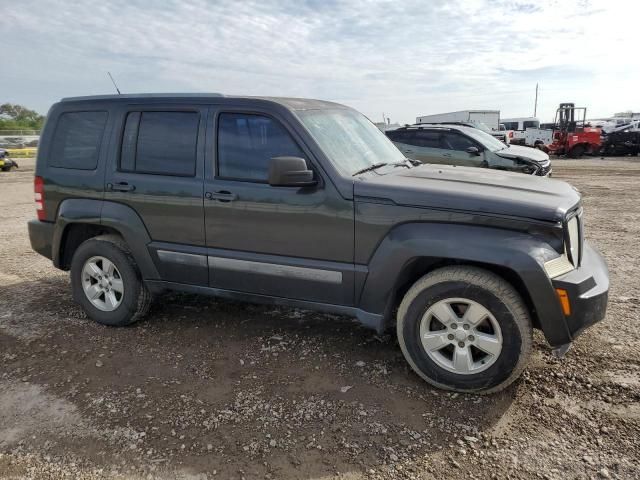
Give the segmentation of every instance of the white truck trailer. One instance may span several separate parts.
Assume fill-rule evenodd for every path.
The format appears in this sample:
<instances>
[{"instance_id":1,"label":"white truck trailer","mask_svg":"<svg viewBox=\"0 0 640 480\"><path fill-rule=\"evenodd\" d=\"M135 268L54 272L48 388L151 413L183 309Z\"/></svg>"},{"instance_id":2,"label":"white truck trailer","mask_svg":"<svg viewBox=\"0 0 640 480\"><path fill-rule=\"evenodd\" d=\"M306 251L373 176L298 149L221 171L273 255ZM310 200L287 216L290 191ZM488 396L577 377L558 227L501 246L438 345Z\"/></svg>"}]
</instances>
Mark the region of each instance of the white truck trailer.
<instances>
[{"instance_id":1,"label":"white truck trailer","mask_svg":"<svg viewBox=\"0 0 640 480\"><path fill-rule=\"evenodd\" d=\"M416 117L416 123L435 123L458 122L462 122L482 124L486 125L492 131L500 131L500 110L465 110L461 111L422 116Z\"/></svg>"}]
</instances>

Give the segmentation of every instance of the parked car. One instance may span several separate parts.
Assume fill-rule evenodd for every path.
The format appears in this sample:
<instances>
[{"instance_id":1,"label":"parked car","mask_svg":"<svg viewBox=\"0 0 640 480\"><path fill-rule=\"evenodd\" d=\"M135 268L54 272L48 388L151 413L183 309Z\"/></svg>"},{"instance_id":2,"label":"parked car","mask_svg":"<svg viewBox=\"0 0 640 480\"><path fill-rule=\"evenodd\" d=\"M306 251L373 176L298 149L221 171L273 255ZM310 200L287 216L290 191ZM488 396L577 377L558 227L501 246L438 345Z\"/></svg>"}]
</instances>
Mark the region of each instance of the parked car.
<instances>
[{"instance_id":1,"label":"parked car","mask_svg":"<svg viewBox=\"0 0 640 480\"><path fill-rule=\"evenodd\" d=\"M0 171L8 171L12 168L18 168L18 163L11 159L7 150L0 148Z\"/></svg>"},{"instance_id":2,"label":"parked car","mask_svg":"<svg viewBox=\"0 0 640 480\"><path fill-rule=\"evenodd\" d=\"M442 124L428 125L420 124L385 132L403 154L412 159L425 163L429 163L488 168L513 171L532 175L545 176L551 175L551 164L548 154L536 149L520 146L506 145L479 129L457 124Z\"/></svg>"},{"instance_id":3,"label":"parked car","mask_svg":"<svg viewBox=\"0 0 640 480\"><path fill-rule=\"evenodd\" d=\"M50 108L37 157L34 185L37 217L28 224L32 249L51 259L55 267L70 271L72 295L91 319L109 326L131 325L148 311L152 296L173 290L336 313L355 317L379 333L395 326L401 350L415 372L436 387L466 392L497 392L515 380L526 365L532 346L532 329L541 329L553 349L561 355L580 332L605 317L609 280L604 258L584 240L580 194L567 183L512 173L451 166L413 165L364 115L338 104L313 100L176 94L102 96L65 99Z\"/></svg>"},{"instance_id":4,"label":"parked car","mask_svg":"<svg viewBox=\"0 0 640 480\"><path fill-rule=\"evenodd\" d=\"M636 155L640 154L640 120L635 120L612 129L606 134L603 129L601 139L602 143L599 154L612 156L615 155Z\"/></svg>"}]
</instances>

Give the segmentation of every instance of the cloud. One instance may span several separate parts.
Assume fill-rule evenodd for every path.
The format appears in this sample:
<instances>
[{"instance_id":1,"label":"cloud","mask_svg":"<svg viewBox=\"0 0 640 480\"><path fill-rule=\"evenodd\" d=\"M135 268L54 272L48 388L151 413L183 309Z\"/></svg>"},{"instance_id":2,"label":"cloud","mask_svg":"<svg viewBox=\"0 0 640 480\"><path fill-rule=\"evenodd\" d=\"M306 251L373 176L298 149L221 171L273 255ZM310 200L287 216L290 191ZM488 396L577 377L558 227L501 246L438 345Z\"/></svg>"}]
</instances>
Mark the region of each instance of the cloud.
<instances>
[{"instance_id":1,"label":"cloud","mask_svg":"<svg viewBox=\"0 0 640 480\"><path fill-rule=\"evenodd\" d=\"M12 66L0 74L0 94L7 100L17 100L42 110L62 96L111 92L112 88L105 71L111 70L123 91L218 91L231 94L300 96L322 98L350 104L377 120L383 112L407 123L417 115L467 108L499 108L506 115L530 115L536 81L541 83L542 116L550 117L560 101L583 103L602 116L626 108L640 109L637 81L640 71L632 35L640 10L638 2L490 1L395 1L367 2L300 1L218 2L201 0L152 2L132 1L100 1L0 0L4 51L11 52Z\"/></svg>"}]
</instances>

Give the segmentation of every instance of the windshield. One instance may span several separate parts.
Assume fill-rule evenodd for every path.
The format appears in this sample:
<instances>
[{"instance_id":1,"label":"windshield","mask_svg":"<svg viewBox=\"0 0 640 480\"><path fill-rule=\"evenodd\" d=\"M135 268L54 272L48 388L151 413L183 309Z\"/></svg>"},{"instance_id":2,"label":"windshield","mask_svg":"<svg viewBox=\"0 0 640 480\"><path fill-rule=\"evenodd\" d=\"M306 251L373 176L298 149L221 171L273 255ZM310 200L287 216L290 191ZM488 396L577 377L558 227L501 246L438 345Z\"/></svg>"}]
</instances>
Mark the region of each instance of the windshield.
<instances>
[{"instance_id":1,"label":"windshield","mask_svg":"<svg viewBox=\"0 0 640 480\"><path fill-rule=\"evenodd\" d=\"M476 140L480 143L486 148L494 152L507 148L507 145L497 139L491 135L481 130L474 128L465 128L464 133L469 136Z\"/></svg>"},{"instance_id":2,"label":"windshield","mask_svg":"<svg viewBox=\"0 0 640 480\"><path fill-rule=\"evenodd\" d=\"M309 110L297 112L303 123L337 169L345 175L351 175L370 166L382 163L397 163L405 161L405 157L381 131L369 120L364 115L352 110L341 109L337 110Z\"/></svg>"}]
</instances>

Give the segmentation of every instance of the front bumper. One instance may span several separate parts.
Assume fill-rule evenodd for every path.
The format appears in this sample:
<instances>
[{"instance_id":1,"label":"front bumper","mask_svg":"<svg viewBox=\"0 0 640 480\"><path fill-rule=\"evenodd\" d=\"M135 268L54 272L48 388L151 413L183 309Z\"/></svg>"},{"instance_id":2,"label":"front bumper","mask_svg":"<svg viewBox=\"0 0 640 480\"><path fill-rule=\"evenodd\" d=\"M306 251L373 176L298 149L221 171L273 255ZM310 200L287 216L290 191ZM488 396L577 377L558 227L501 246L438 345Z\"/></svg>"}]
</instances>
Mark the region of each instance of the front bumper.
<instances>
[{"instance_id":1,"label":"front bumper","mask_svg":"<svg viewBox=\"0 0 640 480\"><path fill-rule=\"evenodd\" d=\"M582 331L605 318L608 298L609 282L609 276L606 262L599 252L594 249L585 241L582 262L580 267L564 275L554 278L552 282L554 288L561 288L567 291L571 308L571 314L565 317L566 326L570 337L570 341L574 340Z\"/></svg>"},{"instance_id":2,"label":"front bumper","mask_svg":"<svg viewBox=\"0 0 640 480\"><path fill-rule=\"evenodd\" d=\"M33 219L28 222L28 229L31 246L33 250L47 258L52 259L52 244L54 228L55 224L53 223Z\"/></svg>"}]
</instances>

